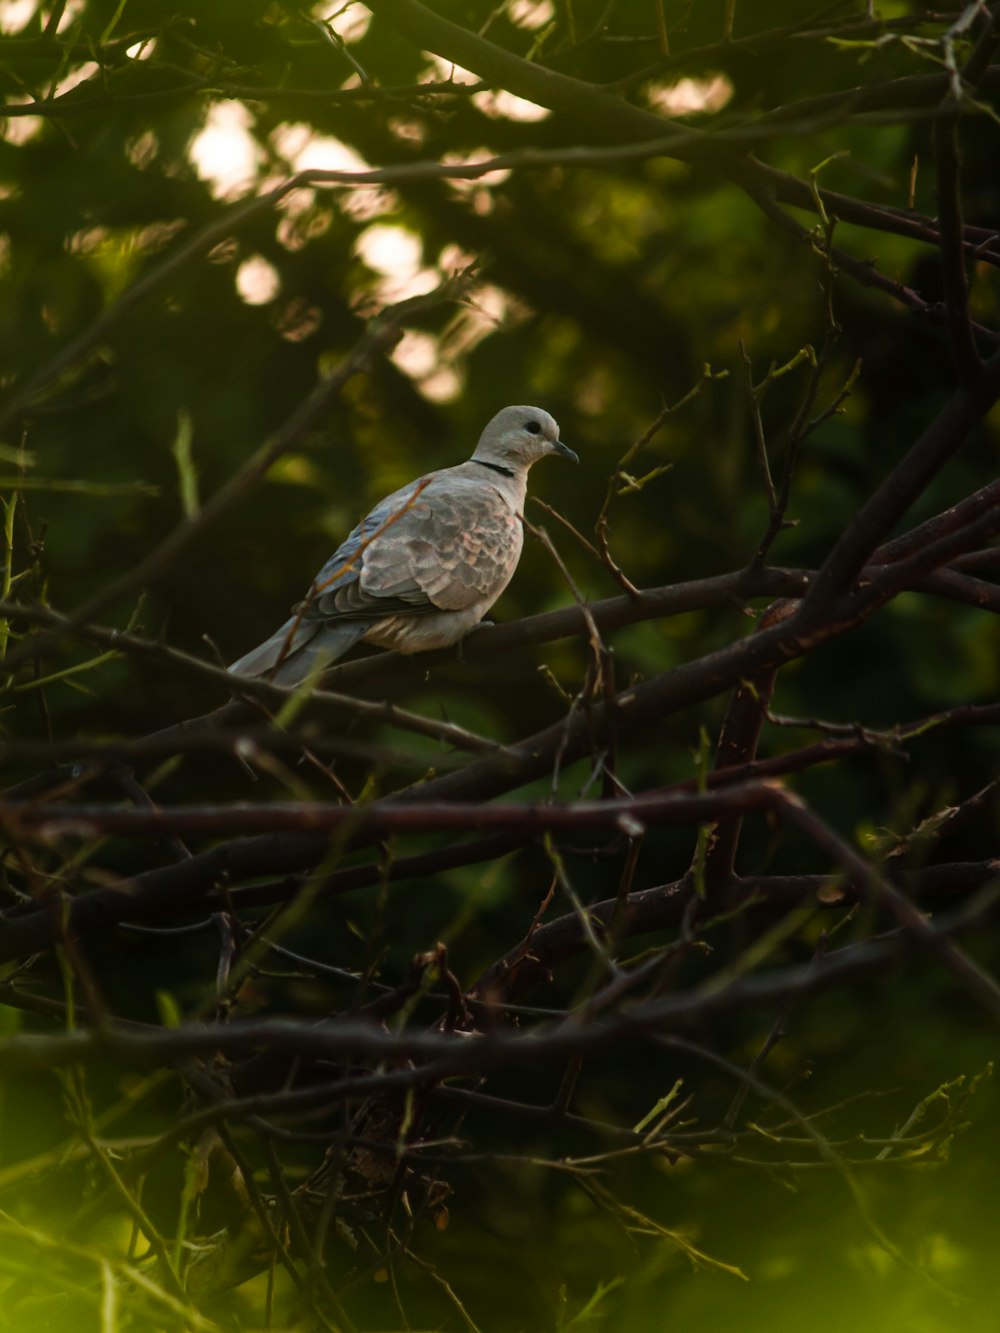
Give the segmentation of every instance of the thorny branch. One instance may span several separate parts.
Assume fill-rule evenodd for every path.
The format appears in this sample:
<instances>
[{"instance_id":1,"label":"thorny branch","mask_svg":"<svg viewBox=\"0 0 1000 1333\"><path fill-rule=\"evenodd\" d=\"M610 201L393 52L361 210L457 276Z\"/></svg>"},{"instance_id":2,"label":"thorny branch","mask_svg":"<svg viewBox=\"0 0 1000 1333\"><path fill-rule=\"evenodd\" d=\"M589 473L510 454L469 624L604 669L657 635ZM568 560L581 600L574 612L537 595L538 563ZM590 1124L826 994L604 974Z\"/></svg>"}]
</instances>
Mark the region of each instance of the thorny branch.
<instances>
[{"instance_id":1,"label":"thorny branch","mask_svg":"<svg viewBox=\"0 0 1000 1333\"><path fill-rule=\"evenodd\" d=\"M0 1170L7 1195L86 1165L98 1186L75 1208L75 1234L120 1209L135 1238L127 1263L100 1268L106 1327L109 1291L126 1280L159 1311L207 1330L198 1302L279 1262L317 1326L347 1328L351 1285L411 1261L425 1219L444 1225L449 1184L462 1166L508 1160L479 1144L477 1117L599 1140L600 1151L546 1157L631 1227L658 1227L593 1179L632 1155L699 1158L721 1152L760 1167L828 1168L843 1175L878 1245L906 1261L869 1216L855 1169L944 1156L964 1100L925 1120L933 1094L894 1133L839 1137L763 1071L787 1024L854 980L885 986L923 954L991 1024L1000 1021L1000 987L979 944L998 912L997 780L910 802L893 827L856 842L795 789L822 764L843 783L921 762L946 735L983 736L1000 722L1000 706L987 697L921 716L841 717L785 717L772 706L788 662L816 662L911 591L985 620L1000 611L995 540L1000 530L1000 488L992 481L917 523L910 516L1000 397L998 335L970 299L969 273L1000 260L998 234L963 217L961 137L997 83L1000 8L970 5L957 16L926 16L935 72L867 83L695 130L625 100L652 77L780 45L907 37L912 19L813 17L775 31L742 36L730 5L722 42L675 53L664 23L656 35L659 58L601 86L560 71L610 40L608 21L524 58L410 0L370 0L374 16L420 47L472 68L482 82L381 86L339 41L363 85L341 90L259 86L191 39L202 71L124 61L132 40L108 29L97 48L58 33L63 6L12 54L101 59L100 72L82 89L10 103L0 114L75 121L102 108L217 95L269 103L364 103L429 118L498 86L556 112L572 142L511 150L473 161L400 160L370 171L302 171L193 231L8 394L0 429L9 431L155 292L300 189L477 181L495 171L620 171L668 156L743 190L776 231L815 255L828 319L820 340L755 383L749 345L742 349L757 465L767 501L766 528L736 571L643 590L610 549L613 497L644 486L625 470L674 409L664 409L616 465L589 538L549 507L625 594L598 602L557 554L576 604L479 630L462 649L406 662L389 654L337 666L308 701L265 681L242 681L161 641L98 623L113 604L160 577L300 439L352 376L379 363L411 318L456 294L455 284L386 311L209 503L67 617L17 585L9 535L1 610L9 698L44 692L23 670L79 641L236 694L217 711L144 737L51 735L1 742L7 764L63 762L12 787L0 802L3 835L0 1002L38 1025L0 1040L3 1073L58 1071L68 1091L70 1139ZM877 458L871 494L813 569L764 565L791 516L801 448L865 381L856 366L830 391L839 274L901 302L950 347L955 391L894 467ZM525 735L494 734L352 692L469 681L519 650L586 637L593 660L566 714ZM925 120L936 150L935 216L831 191L767 165L762 153L785 136ZM467 979L461 941L417 940L408 972L391 955L398 903L439 895L449 870L475 866L526 891L520 930L494 938ZM675 1086L637 1118L581 1108L588 1076L618 1051L691 1057L734 1079L739 1090L721 1115L703 1119L699 1093ZM694 611L710 617L768 599L751 633L720 632L698 656L630 680L611 666L615 632ZM126 1014L94 962L120 938L190 955L205 974L195 1001L160 994L161 1022ZM936 249L944 306L832 239L843 222ZM288 798L190 800L159 784L189 758L235 757L281 787ZM682 710L729 695L719 737L673 780L647 777L686 726ZM345 930L302 942L298 932L349 893L378 900L359 964ZM785 371L808 362L808 381L786 429L780 475L760 410L764 395ZM154 1167L180 1150L188 1155L174 1236L143 1200ZM557 1071L551 1102L491 1090L523 1070ZM748 1019L760 1028L746 1066L715 1049L721 1027ZM132 1075L105 1107L92 1107L86 1071L112 1063ZM139 1135L113 1129L170 1089L169 1123ZM223 1210L224 1229L206 1238L196 1212L203 1191ZM289 984L326 1006L277 1019ZM337 1245L352 1255L352 1277L341 1285L326 1257ZM475 1328L455 1286L428 1269L462 1320ZM789 728L817 731L821 738L789 749ZM426 743L385 745L383 727ZM298 1176L288 1164L308 1147L315 1158ZM574 910L551 914L558 882ZM30 1243L53 1253L55 1242L38 1229ZM3 1213L0 1234L25 1239ZM3 1297L16 1310L21 1276ZM550 795L513 794L534 781ZM810 230L788 208L819 218Z\"/></svg>"}]
</instances>

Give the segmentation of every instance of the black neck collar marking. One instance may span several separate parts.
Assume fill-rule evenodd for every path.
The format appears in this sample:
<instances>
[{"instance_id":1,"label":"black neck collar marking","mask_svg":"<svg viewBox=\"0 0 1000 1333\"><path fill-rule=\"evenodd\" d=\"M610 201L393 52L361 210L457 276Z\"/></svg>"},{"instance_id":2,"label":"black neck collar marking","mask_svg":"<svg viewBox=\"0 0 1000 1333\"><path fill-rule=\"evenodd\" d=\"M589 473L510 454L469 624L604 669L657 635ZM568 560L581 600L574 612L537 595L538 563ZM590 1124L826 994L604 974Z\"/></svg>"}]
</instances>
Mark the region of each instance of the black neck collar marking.
<instances>
[{"instance_id":1,"label":"black neck collar marking","mask_svg":"<svg viewBox=\"0 0 1000 1333\"><path fill-rule=\"evenodd\" d=\"M514 471L500 465L473 458L471 461L483 467L509 478L516 476Z\"/></svg>"}]
</instances>

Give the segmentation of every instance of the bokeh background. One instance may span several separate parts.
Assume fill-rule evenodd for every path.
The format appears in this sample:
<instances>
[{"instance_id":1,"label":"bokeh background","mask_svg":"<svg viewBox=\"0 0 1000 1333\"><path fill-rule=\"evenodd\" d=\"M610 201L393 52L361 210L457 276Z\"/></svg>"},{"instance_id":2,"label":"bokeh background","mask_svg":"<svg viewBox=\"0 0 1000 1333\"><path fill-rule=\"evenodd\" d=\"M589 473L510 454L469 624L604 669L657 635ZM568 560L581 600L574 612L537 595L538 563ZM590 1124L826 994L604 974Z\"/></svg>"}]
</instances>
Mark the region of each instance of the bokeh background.
<instances>
[{"instance_id":1,"label":"bokeh background","mask_svg":"<svg viewBox=\"0 0 1000 1333\"><path fill-rule=\"evenodd\" d=\"M359 339L372 312L472 267L468 298L415 319L394 351L352 382L307 438L149 587L137 618L146 633L214 660L232 661L278 625L332 548L376 499L424 471L466 458L486 419L508 402L544 405L582 460L578 471L547 461L532 474L533 492L590 536L617 461L662 409L702 385L633 461L635 477L665 469L611 507L611 550L634 584L648 588L743 567L767 524L740 347L756 377L830 341L819 405L830 403L860 362L851 396L807 441L772 563L813 569L863 501L943 404L954 381L943 328L842 275L832 284L833 342L823 259L780 233L730 180L705 168L660 159L497 172L479 182L407 181L396 186L300 189L179 270L110 326L85 356L45 388L3 440L3 501L18 491L10 568L14 592L69 611L140 560L182 517L180 456L190 455L202 498L219 488ZM762 1330L993 1330L996 1326L999 1173L994 1029L936 966L914 957L892 971L800 1003L764 1069L849 1157L875 1157L860 1139L888 1139L929 1096L922 1122L948 1126L918 1160L857 1166L856 1188L790 1141L802 1134L772 1107L738 1153L601 1162L595 1182L664 1229L605 1207L551 1160L594 1150L554 1132L477 1119L470 1134L484 1158L458 1174L448 1230L421 1234L419 1252L457 1294L466 1316L423 1269L399 1264L400 1301L415 1328ZM591 143L578 125L500 89L462 92L476 77L417 49L360 5L86 0L0 0L0 76L8 105L56 96L56 111L0 117L0 387L20 386L195 231L296 170L404 164ZM434 9L524 55L532 46L564 72L607 85L656 62L661 17L675 57L627 87L630 99L709 129L823 93L938 70L942 30L905 2L835 10L860 25L843 36L719 46L727 6L632 0L611 8L607 41L579 41L600 22L605 0L516 0L497 9L445 0ZM776 712L882 729L998 693L1000 636L995 618L961 605L906 593L869 622L780 673ZM354 969L382 950L381 976L398 981L413 953L444 937L463 982L516 942L544 892L551 868L539 852L316 906L292 939L333 965ZM867 848L990 782L1000 753L995 729L930 732L901 756L874 753L803 775L794 786L838 829ZM142 735L222 702L210 685L119 656L47 685L8 694L2 725L12 737ZM905 112L874 119L844 115L774 137L757 151L774 165L883 204L936 212L928 120ZM412 673L388 687L394 697L504 740L557 720L587 667L586 643L561 642L492 662ZM3 1088L0 1205L22 1224L64 1238L86 1170L22 1194L15 1168L73 1136L60 1081L34 1074ZM190 1013L211 989L217 945L210 935L174 943L123 934L88 945L88 957L114 1010L155 1021L160 992ZM693 1060L626 1050L581 1079L582 1111L633 1125L681 1078L691 1124L717 1123L735 1092L731 1079ZM635 626L612 635L620 680L657 674L748 632L751 623L738 605ZM622 778L636 790L690 777L703 734L716 735L724 698L662 718L621 754ZM10 1233L9 1270L0 1256L0 1325L6 1283L18 1297L16 1328L99 1327L101 1310L60 1290L23 1292L44 1245ZM935 301L941 297L936 252L909 239L838 225L837 242ZM1000 201L995 113L962 123L965 220L995 228ZM185 762L159 781L163 799L222 801L286 794L281 776L251 784L230 760ZM996 476L1000 426L996 410L922 498L915 522ZM568 604L572 595L548 552L529 539L518 575L493 615L506 621ZM243 997L247 1013L321 1014L344 1000L335 982L274 977ZM816 854L751 823L740 855L743 869L824 870ZM805 361L773 381L761 409L776 465L810 372ZM537 505L581 593L594 600L619 591L605 568ZM689 830L651 836L640 859L637 888L677 878L692 853ZM747 1064L774 1018L751 1010L702 1035L730 1059ZM359 1328L402 1327L392 1284L379 1273L347 1298ZM738 38L805 22L801 0L736 5ZM947 861L996 856L996 808L930 853ZM205 1313L225 1327L263 1327L263 1276ZM813 919L776 951L777 960L807 961L823 928L870 931L866 915ZM169 1232L185 1161L179 1156L149 1183L149 1206ZM996 269L973 265L972 310L988 326L1000 313ZM555 1094L561 1071L527 1071L495 1083L541 1103ZM132 1133L155 1133L176 1111L169 1084L136 1114ZM89 1074L95 1107L120 1097L135 1075L114 1066ZM583 899L608 896L606 868L595 859L573 869ZM768 726L762 754L801 744L811 733ZM106 874L153 854L122 843L102 856ZM4 1030L49 1029L45 1019L0 1006ZM559 975L540 1004L572 998L583 967ZM79 666L92 652L64 645L45 670ZM994 934L965 942L988 966L1000 963ZM88 1238L114 1247L128 1225L118 1216ZM154 1326L121 1295L120 1328ZM419 97L412 85L451 78L453 94ZM365 765L343 765L345 782L360 791ZM121 603L105 618L124 626L136 606ZM746 942L736 929L717 942L736 953ZM393 93L362 97L369 80Z\"/></svg>"}]
</instances>

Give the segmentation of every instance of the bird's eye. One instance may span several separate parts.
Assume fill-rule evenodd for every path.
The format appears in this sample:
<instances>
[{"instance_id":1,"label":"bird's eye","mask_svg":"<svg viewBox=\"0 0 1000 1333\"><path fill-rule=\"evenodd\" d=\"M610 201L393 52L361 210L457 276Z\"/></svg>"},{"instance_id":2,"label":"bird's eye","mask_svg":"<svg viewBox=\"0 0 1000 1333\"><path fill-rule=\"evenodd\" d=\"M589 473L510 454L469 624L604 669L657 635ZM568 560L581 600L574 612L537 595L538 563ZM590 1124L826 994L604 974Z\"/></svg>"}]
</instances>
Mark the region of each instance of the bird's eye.
<instances>
[{"instance_id":1,"label":"bird's eye","mask_svg":"<svg viewBox=\"0 0 1000 1333\"><path fill-rule=\"evenodd\" d=\"M541 426L539 422L534 420L532 420L525 423L524 429L533 435L541 434Z\"/></svg>"}]
</instances>

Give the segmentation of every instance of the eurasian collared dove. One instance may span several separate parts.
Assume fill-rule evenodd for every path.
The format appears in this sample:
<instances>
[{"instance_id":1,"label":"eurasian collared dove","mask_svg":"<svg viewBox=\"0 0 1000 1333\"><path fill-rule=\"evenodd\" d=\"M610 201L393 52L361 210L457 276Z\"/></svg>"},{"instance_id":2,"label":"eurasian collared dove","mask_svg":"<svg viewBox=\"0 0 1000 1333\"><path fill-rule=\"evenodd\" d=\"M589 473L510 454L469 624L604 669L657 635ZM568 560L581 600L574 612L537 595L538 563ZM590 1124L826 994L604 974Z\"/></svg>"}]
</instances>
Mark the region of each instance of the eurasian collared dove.
<instances>
[{"instance_id":1,"label":"eurasian collared dove","mask_svg":"<svg viewBox=\"0 0 1000 1333\"><path fill-rule=\"evenodd\" d=\"M245 676L267 676L279 684L296 685L318 667L334 662L360 640L406 654L452 646L474 628L508 585L517 565L523 544L522 513L529 467L538 459L554 452L578 462L577 455L559 440L559 426L547 412L532 406L507 406L487 424L469 461L426 475L384 498L344 541L319 572L305 600L270 638L232 664L229 670Z\"/></svg>"}]
</instances>

